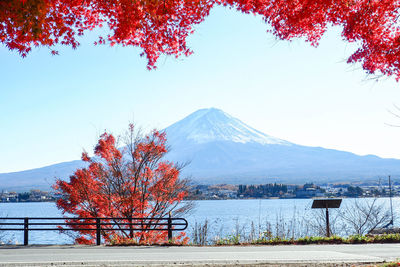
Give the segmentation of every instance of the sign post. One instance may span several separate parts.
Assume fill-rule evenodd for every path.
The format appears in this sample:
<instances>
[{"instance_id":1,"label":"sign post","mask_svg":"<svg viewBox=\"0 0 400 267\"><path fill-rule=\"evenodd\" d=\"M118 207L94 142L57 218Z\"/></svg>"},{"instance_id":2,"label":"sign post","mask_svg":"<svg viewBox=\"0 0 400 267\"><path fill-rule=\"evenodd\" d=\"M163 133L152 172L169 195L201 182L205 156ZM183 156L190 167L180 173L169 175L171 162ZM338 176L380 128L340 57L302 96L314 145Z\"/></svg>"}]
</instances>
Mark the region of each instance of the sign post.
<instances>
[{"instance_id":1,"label":"sign post","mask_svg":"<svg viewBox=\"0 0 400 267\"><path fill-rule=\"evenodd\" d=\"M312 204L312 209L320 209L325 208L326 210L326 236L329 237L330 237L329 217L329 208L339 208L341 204L342 200L343 199L315 199Z\"/></svg>"}]
</instances>

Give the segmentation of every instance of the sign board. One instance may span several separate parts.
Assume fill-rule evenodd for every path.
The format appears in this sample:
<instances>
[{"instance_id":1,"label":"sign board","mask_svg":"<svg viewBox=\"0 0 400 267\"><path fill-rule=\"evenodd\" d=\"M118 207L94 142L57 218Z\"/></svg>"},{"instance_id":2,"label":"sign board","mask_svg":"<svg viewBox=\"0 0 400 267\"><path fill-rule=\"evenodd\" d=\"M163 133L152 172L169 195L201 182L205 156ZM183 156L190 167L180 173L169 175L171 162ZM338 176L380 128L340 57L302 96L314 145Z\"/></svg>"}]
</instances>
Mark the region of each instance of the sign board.
<instances>
[{"instance_id":1,"label":"sign board","mask_svg":"<svg viewBox=\"0 0 400 267\"><path fill-rule=\"evenodd\" d=\"M342 200L343 199L338 199L328 198L326 199L315 199L312 204L312 209L326 209L326 236L329 237L330 235L329 216L329 208L339 208L341 204Z\"/></svg>"},{"instance_id":2,"label":"sign board","mask_svg":"<svg viewBox=\"0 0 400 267\"><path fill-rule=\"evenodd\" d=\"M343 199L315 199L312 204L312 209L329 208L339 208L341 204L342 200Z\"/></svg>"}]
</instances>

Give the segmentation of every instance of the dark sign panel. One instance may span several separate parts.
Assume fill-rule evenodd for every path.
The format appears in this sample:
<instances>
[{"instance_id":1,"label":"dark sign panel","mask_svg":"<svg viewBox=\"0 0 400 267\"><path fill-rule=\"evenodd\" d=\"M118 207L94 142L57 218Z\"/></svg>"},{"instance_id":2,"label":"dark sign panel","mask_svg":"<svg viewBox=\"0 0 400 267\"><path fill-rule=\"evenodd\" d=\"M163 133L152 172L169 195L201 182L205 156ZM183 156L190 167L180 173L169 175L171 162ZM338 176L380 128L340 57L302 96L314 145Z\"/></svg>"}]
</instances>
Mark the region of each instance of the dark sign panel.
<instances>
[{"instance_id":1,"label":"dark sign panel","mask_svg":"<svg viewBox=\"0 0 400 267\"><path fill-rule=\"evenodd\" d=\"M315 199L312 204L312 208L314 209L325 208L339 208L341 204L342 200L343 199Z\"/></svg>"}]
</instances>

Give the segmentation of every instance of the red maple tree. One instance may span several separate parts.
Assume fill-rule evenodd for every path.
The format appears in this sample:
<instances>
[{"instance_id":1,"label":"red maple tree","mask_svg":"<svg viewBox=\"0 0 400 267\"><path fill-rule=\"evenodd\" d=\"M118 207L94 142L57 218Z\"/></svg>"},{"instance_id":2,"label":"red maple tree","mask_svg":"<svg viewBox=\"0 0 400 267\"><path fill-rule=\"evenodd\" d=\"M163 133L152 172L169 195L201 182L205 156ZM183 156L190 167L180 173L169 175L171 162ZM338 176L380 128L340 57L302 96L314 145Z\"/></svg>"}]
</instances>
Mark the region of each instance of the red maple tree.
<instances>
[{"instance_id":1,"label":"red maple tree","mask_svg":"<svg viewBox=\"0 0 400 267\"><path fill-rule=\"evenodd\" d=\"M392 75L400 80L400 34L398 21L400 4L400 0L235 0L38 0L1 0L0 5L0 41L12 50L17 50L23 57L29 52L32 46L46 46L50 48L59 43L76 48L79 44L75 37L84 34L85 31L104 26L109 28L110 34L99 37L98 44L120 44L124 46L136 46L143 49L143 55L147 56L149 69L154 68L158 57L162 54L179 56L193 53L187 46L186 39L193 31L193 26L203 21L213 7L219 5L230 7L245 13L261 15L267 23L271 25L273 34L284 41L299 37L303 37L315 47L329 25L342 26L342 38L347 41L356 43L360 46L348 59L348 63L360 62L367 73L374 74Z\"/></svg>"},{"instance_id":2,"label":"red maple tree","mask_svg":"<svg viewBox=\"0 0 400 267\"><path fill-rule=\"evenodd\" d=\"M161 160L167 151L165 133L161 133L155 130L143 137L139 134L135 133L134 126L130 125L129 130L124 138L126 146L121 149L117 148L117 142L111 134L106 133L102 134L94 150L95 157L89 157L85 151L82 155L82 160L88 163L88 168L79 169L70 177L69 181L57 180L54 189L64 196L56 202L57 206L64 214L75 215L77 219L68 219L66 223L89 222L94 223L95 220L82 220L78 218L109 217L139 218L155 218L166 217L170 212L174 216L178 216L187 211L191 206L190 202L181 202L187 194L186 180L178 178L182 166ZM102 230L101 234L106 243L122 243L126 242L151 244L167 242L167 231L152 231L156 226L150 225L154 220L146 219L147 225L141 225L145 230L136 232L133 227L126 227L126 223L136 223L141 224L141 220L128 219L126 220L102 220L102 224L112 222L117 226L105 225L101 227L108 229L117 227L119 231L112 231ZM93 244L96 239L96 231L83 229L96 229L96 225L71 225L70 227L79 233L75 240L78 244ZM182 233L174 239L179 242L186 241Z\"/></svg>"}]
</instances>

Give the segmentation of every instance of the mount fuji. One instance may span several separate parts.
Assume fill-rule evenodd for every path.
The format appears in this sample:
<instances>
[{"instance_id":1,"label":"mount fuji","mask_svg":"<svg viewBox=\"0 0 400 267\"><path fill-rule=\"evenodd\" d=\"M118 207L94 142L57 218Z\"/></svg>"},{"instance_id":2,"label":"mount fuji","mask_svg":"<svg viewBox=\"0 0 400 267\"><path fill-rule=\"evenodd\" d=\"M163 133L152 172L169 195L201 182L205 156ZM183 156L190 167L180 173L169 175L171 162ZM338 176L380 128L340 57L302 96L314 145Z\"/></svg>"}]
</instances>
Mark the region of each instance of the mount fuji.
<instances>
[{"instance_id":1,"label":"mount fuji","mask_svg":"<svg viewBox=\"0 0 400 267\"><path fill-rule=\"evenodd\" d=\"M268 144L291 145L291 143L265 134L247 125L241 121L218 109L214 108L202 109L195 112L178 122L166 128L167 138L170 144L179 145L183 142L191 142L201 144L219 141L230 141L236 143L258 143L264 145Z\"/></svg>"},{"instance_id":2,"label":"mount fuji","mask_svg":"<svg viewBox=\"0 0 400 267\"><path fill-rule=\"evenodd\" d=\"M168 159L181 162L190 161L183 173L191 177L196 181L206 183L242 183L246 184L275 182L301 183L309 181L326 182L377 179L377 177L390 174L396 176L400 174L400 160L394 159L384 159L373 155L361 156L352 153L319 147L313 147L298 145L263 133L249 126L219 109L211 108L196 111L182 120L166 128L167 139L172 149L168 156Z\"/></svg>"},{"instance_id":3,"label":"mount fuji","mask_svg":"<svg viewBox=\"0 0 400 267\"><path fill-rule=\"evenodd\" d=\"M294 183L301 183L313 181L319 183L325 182L354 181L367 180L390 174L395 177L400 175L400 159L386 159L371 155L361 156L352 153L319 147L304 146L289 142L263 133L249 126L219 109L211 108L198 110L181 120L164 129L167 135L168 144L172 150L167 154L167 160L189 163L183 170L183 175L191 178L194 182L206 184L227 183L240 184L251 184L277 182ZM49 189L56 177L64 179L73 173L75 169L85 166L82 161L77 160L26 171L0 174L0 189L17 190L23 190L35 188L42 189Z\"/></svg>"}]
</instances>

